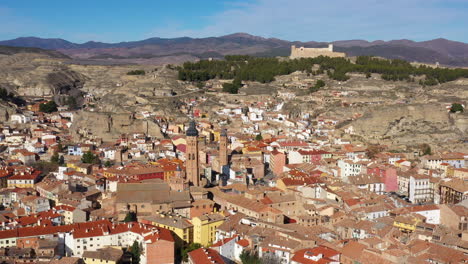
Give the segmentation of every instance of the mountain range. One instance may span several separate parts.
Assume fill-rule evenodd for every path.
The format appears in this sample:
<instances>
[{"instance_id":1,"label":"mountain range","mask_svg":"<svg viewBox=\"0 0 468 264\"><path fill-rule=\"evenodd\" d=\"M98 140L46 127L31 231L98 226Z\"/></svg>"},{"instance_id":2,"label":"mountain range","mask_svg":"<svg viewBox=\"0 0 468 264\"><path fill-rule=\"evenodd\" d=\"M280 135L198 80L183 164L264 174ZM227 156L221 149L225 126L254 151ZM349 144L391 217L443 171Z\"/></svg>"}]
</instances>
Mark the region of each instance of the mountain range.
<instances>
[{"instance_id":1,"label":"mountain range","mask_svg":"<svg viewBox=\"0 0 468 264\"><path fill-rule=\"evenodd\" d=\"M257 56L289 56L291 45L310 47L323 47L330 43L313 41L307 42L289 41L273 38L265 38L243 33L237 33L219 37L197 38L184 37L178 38L151 38L139 41L135 41L115 43L107 43L91 41L80 44L61 39L48 39L33 37L23 37L10 40L0 41L0 45L18 47L30 47L58 51L74 59L99 60L116 60L142 62L146 61L157 62L173 63L206 58L219 58L229 54L245 54ZM330 42L335 45L335 51L346 52L348 56L369 55L428 63L434 63L438 62L443 65L468 67L468 44L440 38L433 40L418 42L406 39L386 41L346 40Z\"/></svg>"}]
</instances>

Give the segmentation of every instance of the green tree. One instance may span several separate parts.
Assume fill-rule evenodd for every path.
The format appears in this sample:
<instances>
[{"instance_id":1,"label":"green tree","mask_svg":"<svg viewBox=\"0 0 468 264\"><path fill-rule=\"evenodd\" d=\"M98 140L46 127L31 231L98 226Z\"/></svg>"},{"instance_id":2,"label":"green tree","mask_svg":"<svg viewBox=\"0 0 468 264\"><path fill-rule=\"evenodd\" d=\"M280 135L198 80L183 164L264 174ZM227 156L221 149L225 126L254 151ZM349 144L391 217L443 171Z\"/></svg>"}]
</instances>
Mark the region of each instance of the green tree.
<instances>
[{"instance_id":1,"label":"green tree","mask_svg":"<svg viewBox=\"0 0 468 264\"><path fill-rule=\"evenodd\" d=\"M451 113L462 112L464 111L463 105L458 103L453 103L450 109L450 111Z\"/></svg>"},{"instance_id":2,"label":"green tree","mask_svg":"<svg viewBox=\"0 0 468 264\"><path fill-rule=\"evenodd\" d=\"M145 71L143 70L134 70L127 72L127 75L145 75Z\"/></svg>"},{"instance_id":3,"label":"green tree","mask_svg":"<svg viewBox=\"0 0 468 264\"><path fill-rule=\"evenodd\" d=\"M182 259L184 262L188 261L188 253L194 250L198 249L202 247L202 245L198 243L190 243L181 248L181 253Z\"/></svg>"},{"instance_id":4,"label":"green tree","mask_svg":"<svg viewBox=\"0 0 468 264\"><path fill-rule=\"evenodd\" d=\"M108 168L112 166L113 164L114 163L109 160L107 160L104 164L104 166Z\"/></svg>"},{"instance_id":5,"label":"green tree","mask_svg":"<svg viewBox=\"0 0 468 264\"><path fill-rule=\"evenodd\" d=\"M421 145L420 148L421 151L423 156L428 155L432 155L432 151L430 145L426 143L425 143Z\"/></svg>"},{"instance_id":6,"label":"green tree","mask_svg":"<svg viewBox=\"0 0 468 264\"><path fill-rule=\"evenodd\" d=\"M317 80L317 81L315 85L317 88L321 88L325 86L325 82L322 80Z\"/></svg>"},{"instance_id":7,"label":"green tree","mask_svg":"<svg viewBox=\"0 0 468 264\"><path fill-rule=\"evenodd\" d=\"M62 155L61 155L58 162L59 165L62 166L65 164L64 156Z\"/></svg>"},{"instance_id":8,"label":"green tree","mask_svg":"<svg viewBox=\"0 0 468 264\"><path fill-rule=\"evenodd\" d=\"M92 164L100 164L100 160L98 156L94 154L90 151L89 151L85 153L84 153L81 159L81 160L83 163Z\"/></svg>"},{"instance_id":9,"label":"green tree","mask_svg":"<svg viewBox=\"0 0 468 264\"><path fill-rule=\"evenodd\" d=\"M264 139L263 138L261 134L257 134L255 138L256 141L260 141Z\"/></svg>"},{"instance_id":10,"label":"green tree","mask_svg":"<svg viewBox=\"0 0 468 264\"><path fill-rule=\"evenodd\" d=\"M59 164L59 158L60 160L58 153L54 153L51 158L50 161L50 162L55 164Z\"/></svg>"},{"instance_id":11,"label":"green tree","mask_svg":"<svg viewBox=\"0 0 468 264\"><path fill-rule=\"evenodd\" d=\"M9 99L8 98L8 91L6 89L2 88L0 88L0 99L5 100Z\"/></svg>"},{"instance_id":12,"label":"green tree","mask_svg":"<svg viewBox=\"0 0 468 264\"><path fill-rule=\"evenodd\" d=\"M57 103L56 105L55 101L48 101L50 102L40 104L39 108L41 112L49 113L56 112L58 110L57 107Z\"/></svg>"},{"instance_id":13,"label":"green tree","mask_svg":"<svg viewBox=\"0 0 468 264\"><path fill-rule=\"evenodd\" d=\"M134 241L134 242L130 248L130 250L129 251L132 257L132 264L139 264L140 262L140 256L142 252L140 245L138 242L139 241Z\"/></svg>"},{"instance_id":14,"label":"green tree","mask_svg":"<svg viewBox=\"0 0 468 264\"><path fill-rule=\"evenodd\" d=\"M425 86L434 85L468 77L468 69L444 68L433 68L425 66L413 66L409 62L397 59L390 60L378 58L370 56L359 56L354 63L350 59L344 58L333 58L322 56L311 58L305 58L290 60L280 60L276 58L266 58L232 55L223 60L201 60L197 62L185 62L182 67L177 67L179 79L184 81L199 82L217 78L226 80L231 79L243 81L254 81L265 83L273 81L276 76L289 74L295 71L300 71L310 73L310 69L316 65L320 66L318 70L311 72L316 75L326 73L331 79L339 81L345 81L349 79L348 73L364 73L368 78L373 74L380 74L384 80L391 81L412 81L417 76L424 77L420 83ZM226 84L223 88L225 92L236 93L239 87L233 83L233 85Z\"/></svg>"},{"instance_id":15,"label":"green tree","mask_svg":"<svg viewBox=\"0 0 468 264\"><path fill-rule=\"evenodd\" d=\"M223 92L227 92L231 94L237 94L239 90L242 86L242 82L239 78L235 78L232 83L227 83L223 84Z\"/></svg>"},{"instance_id":16,"label":"green tree","mask_svg":"<svg viewBox=\"0 0 468 264\"><path fill-rule=\"evenodd\" d=\"M38 161L32 165L32 167L39 171L41 171L41 175L47 175L51 172L56 172L58 169L58 165L59 164L50 162L44 161Z\"/></svg>"},{"instance_id":17,"label":"green tree","mask_svg":"<svg viewBox=\"0 0 468 264\"><path fill-rule=\"evenodd\" d=\"M326 84L325 83L323 80L317 80L316 84L312 87L310 88L310 92L315 92L319 90L321 89L319 88L325 87Z\"/></svg>"},{"instance_id":18,"label":"green tree","mask_svg":"<svg viewBox=\"0 0 468 264\"><path fill-rule=\"evenodd\" d=\"M135 212L134 212L131 211L127 213L123 221L126 222L133 222L137 221L137 216Z\"/></svg>"},{"instance_id":19,"label":"green tree","mask_svg":"<svg viewBox=\"0 0 468 264\"><path fill-rule=\"evenodd\" d=\"M60 143L58 143L57 148L58 153L59 152L63 152L64 149L62 144Z\"/></svg>"},{"instance_id":20,"label":"green tree","mask_svg":"<svg viewBox=\"0 0 468 264\"><path fill-rule=\"evenodd\" d=\"M200 89L204 88L205 85L204 82L197 82L196 87Z\"/></svg>"},{"instance_id":21,"label":"green tree","mask_svg":"<svg viewBox=\"0 0 468 264\"><path fill-rule=\"evenodd\" d=\"M257 254L250 251L243 250L239 257L240 257L242 264L260 264L262 263L260 258L259 258Z\"/></svg>"},{"instance_id":22,"label":"green tree","mask_svg":"<svg viewBox=\"0 0 468 264\"><path fill-rule=\"evenodd\" d=\"M66 103L69 107L69 108L73 110L78 108L78 104L76 98L72 96L68 96L66 102Z\"/></svg>"}]
</instances>

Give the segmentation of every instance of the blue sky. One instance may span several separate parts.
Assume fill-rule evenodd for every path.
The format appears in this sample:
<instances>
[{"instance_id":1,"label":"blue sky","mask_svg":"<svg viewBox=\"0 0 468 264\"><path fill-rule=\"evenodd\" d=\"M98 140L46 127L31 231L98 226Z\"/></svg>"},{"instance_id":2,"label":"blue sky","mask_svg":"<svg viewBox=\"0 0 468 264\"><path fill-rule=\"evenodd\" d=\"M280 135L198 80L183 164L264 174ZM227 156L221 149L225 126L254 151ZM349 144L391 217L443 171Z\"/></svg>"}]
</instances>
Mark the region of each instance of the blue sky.
<instances>
[{"instance_id":1,"label":"blue sky","mask_svg":"<svg viewBox=\"0 0 468 264\"><path fill-rule=\"evenodd\" d=\"M219 36L239 32L244 32L265 37L273 37L289 40L312 41L328 41L349 39L384 40L398 39L427 40L441 37L453 40L468 42L468 0L237 0L97 0L0 0L0 39L4 40L24 36L35 36L49 38L61 38L75 42L84 42L89 40L111 42L139 40L154 37L198 37Z\"/></svg>"}]
</instances>

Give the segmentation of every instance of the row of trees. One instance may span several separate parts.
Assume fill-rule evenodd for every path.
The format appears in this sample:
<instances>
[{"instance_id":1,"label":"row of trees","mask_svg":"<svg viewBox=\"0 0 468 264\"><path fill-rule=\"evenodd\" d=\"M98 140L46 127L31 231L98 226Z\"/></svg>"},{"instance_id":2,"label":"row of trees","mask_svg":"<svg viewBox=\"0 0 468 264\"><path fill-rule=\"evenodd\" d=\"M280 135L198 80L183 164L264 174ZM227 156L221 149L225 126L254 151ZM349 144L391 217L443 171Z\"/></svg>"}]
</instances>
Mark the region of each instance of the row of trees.
<instances>
[{"instance_id":1,"label":"row of trees","mask_svg":"<svg viewBox=\"0 0 468 264\"><path fill-rule=\"evenodd\" d=\"M311 93L316 92L322 88L325 87L325 82L322 80L317 80L317 81L314 86L313 86L309 89Z\"/></svg>"},{"instance_id":2,"label":"row of trees","mask_svg":"<svg viewBox=\"0 0 468 264\"><path fill-rule=\"evenodd\" d=\"M87 152L83 154L81 160L83 163L92 164L100 164L101 162L98 155L93 154L91 151L87 151Z\"/></svg>"},{"instance_id":3,"label":"row of trees","mask_svg":"<svg viewBox=\"0 0 468 264\"><path fill-rule=\"evenodd\" d=\"M11 102L17 105L24 105L25 103L25 102L22 98L18 97L14 94L8 91L7 89L0 87L0 98L2 101L6 101Z\"/></svg>"},{"instance_id":4,"label":"row of trees","mask_svg":"<svg viewBox=\"0 0 468 264\"><path fill-rule=\"evenodd\" d=\"M134 70L127 72L127 75L145 75L146 72L143 70Z\"/></svg>"},{"instance_id":5,"label":"row of trees","mask_svg":"<svg viewBox=\"0 0 468 264\"><path fill-rule=\"evenodd\" d=\"M348 58L333 58L321 56L314 58L304 58L292 60L280 60L276 58L258 58L241 55L225 56L225 60L217 60L213 61L203 60L196 62L185 62L182 67L178 67L178 78L184 81L201 82L216 78L225 79L236 79L240 81L257 81L263 83L267 83L274 80L275 76L289 74L295 71L303 71L315 75L325 73L332 79L339 81L345 81L349 79L348 73L354 72L366 74L367 79L374 73L381 74L384 80L395 81L414 81L415 76L423 77L420 83L423 85L435 85L458 79L464 77L468 78L468 69L434 68L422 65L417 67L412 65L406 61L397 59L391 60L377 58L370 56L359 56L354 64ZM315 71L311 71L314 65L319 65L319 69ZM233 89L231 86L225 89Z\"/></svg>"},{"instance_id":6,"label":"row of trees","mask_svg":"<svg viewBox=\"0 0 468 264\"><path fill-rule=\"evenodd\" d=\"M49 113L56 112L58 109L58 105L54 102L56 101L48 101L50 102L40 104L39 106L39 110L42 112Z\"/></svg>"},{"instance_id":7,"label":"row of trees","mask_svg":"<svg viewBox=\"0 0 468 264\"><path fill-rule=\"evenodd\" d=\"M240 79L236 78L237 79L234 79L232 83L227 83L223 84L223 92L225 92L233 94L237 94L239 90L242 86L242 82Z\"/></svg>"}]
</instances>

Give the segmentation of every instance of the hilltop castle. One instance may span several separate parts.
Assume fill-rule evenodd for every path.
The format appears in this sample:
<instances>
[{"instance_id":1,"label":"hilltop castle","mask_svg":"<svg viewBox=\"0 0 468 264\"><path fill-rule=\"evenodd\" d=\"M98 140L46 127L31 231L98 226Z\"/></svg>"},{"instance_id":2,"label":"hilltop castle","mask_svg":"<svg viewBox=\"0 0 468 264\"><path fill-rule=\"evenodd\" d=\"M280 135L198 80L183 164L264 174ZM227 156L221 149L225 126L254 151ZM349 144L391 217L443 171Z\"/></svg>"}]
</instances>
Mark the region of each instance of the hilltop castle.
<instances>
[{"instance_id":1,"label":"hilltop castle","mask_svg":"<svg viewBox=\"0 0 468 264\"><path fill-rule=\"evenodd\" d=\"M296 48L295 44L291 46L291 53L290 57L291 59L302 58L312 58L320 56L337 57L344 57L347 55L344 53L338 52L334 52L333 49L333 44L329 44L327 48L306 48L302 47Z\"/></svg>"}]
</instances>

